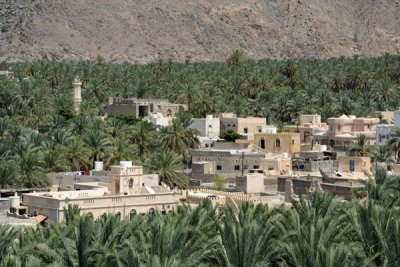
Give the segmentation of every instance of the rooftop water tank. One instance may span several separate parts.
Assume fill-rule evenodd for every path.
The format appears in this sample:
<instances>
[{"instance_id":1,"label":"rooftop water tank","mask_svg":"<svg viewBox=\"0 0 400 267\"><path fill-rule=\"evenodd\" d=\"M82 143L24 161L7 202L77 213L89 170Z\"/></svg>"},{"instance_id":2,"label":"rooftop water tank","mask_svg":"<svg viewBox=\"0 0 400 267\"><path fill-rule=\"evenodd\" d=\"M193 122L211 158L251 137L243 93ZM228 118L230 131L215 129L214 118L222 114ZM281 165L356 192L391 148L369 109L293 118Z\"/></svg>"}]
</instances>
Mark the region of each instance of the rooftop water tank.
<instances>
[{"instance_id":1,"label":"rooftop water tank","mask_svg":"<svg viewBox=\"0 0 400 267\"><path fill-rule=\"evenodd\" d=\"M20 206L20 198L17 194L17 193L14 194L16 195L9 197L10 201L10 208L16 208Z\"/></svg>"},{"instance_id":2,"label":"rooftop water tank","mask_svg":"<svg viewBox=\"0 0 400 267\"><path fill-rule=\"evenodd\" d=\"M132 167L132 161L120 161L120 167L127 168L128 167Z\"/></svg>"},{"instance_id":3,"label":"rooftop water tank","mask_svg":"<svg viewBox=\"0 0 400 267\"><path fill-rule=\"evenodd\" d=\"M95 161L95 169L93 170L98 171L102 171L103 169L103 162L101 161Z\"/></svg>"}]
</instances>

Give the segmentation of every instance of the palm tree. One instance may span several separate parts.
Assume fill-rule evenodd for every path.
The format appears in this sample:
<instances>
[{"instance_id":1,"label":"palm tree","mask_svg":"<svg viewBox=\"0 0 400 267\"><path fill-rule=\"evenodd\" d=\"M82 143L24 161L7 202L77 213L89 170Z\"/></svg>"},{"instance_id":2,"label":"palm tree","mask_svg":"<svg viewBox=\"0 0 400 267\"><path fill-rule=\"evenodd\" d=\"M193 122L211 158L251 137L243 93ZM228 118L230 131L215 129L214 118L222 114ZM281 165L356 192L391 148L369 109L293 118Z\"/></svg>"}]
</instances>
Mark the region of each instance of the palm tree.
<instances>
[{"instance_id":1,"label":"palm tree","mask_svg":"<svg viewBox=\"0 0 400 267\"><path fill-rule=\"evenodd\" d=\"M311 201L301 198L299 203L293 202L295 210L287 215L283 224L282 233L284 237L282 248L285 254L284 259L288 265L303 266L355 266L357 257L360 256L356 244L352 244L352 240L346 238L350 232L350 227L347 223L347 218L345 213L340 210L340 200L329 194L316 191L312 196Z\"/></svg>"},{"instance_id":2,"label":"palm tree","mask_svg":"<svg viewBox=\"0 0 400 267\"><path fill-rule=\"evenodd\" d=\"M361 245L367 259L371 259L375 266L400 266L400 256L399 252L400 244L400 226L398 213L393 209L388 208L375 203L374 200L370 200L367 205L360 203L356 203L355 212L349 215L349 219L351 220L354 232L355 232L359 242Z\"/></svg>"},{"instance_id":3,"label":"palm tree","mask_svg":"<svg viewBox=\"0 0 400 267\"><path fill-rule=\"evenodd\" d=\"M94 162L100 160L105 149L110 145L110 141L109 140L102 131L96 130L90 130L84 135L85 140L90 152L93 165L92 165L94 168Z\"/></svg>"},{"instance_id":4,"label":"palm tree","mask_svg":"<svg viewBox=\"0 0 400 267\"><path fill-rule=\"evenodd\" d=\"M377 167L378 163L385 163L387 167L389 167L394 163L393 156L393 151L387 146L379 146L374 149L373 148L370 152L371 157L372 157L376 164Z\"/></svg>"},{"instance_id":5,"label":"palm tree","mask_svg":"<svg viewBox=\"0 0 400 267\"><path fill-rule=\"evenodd\" d=\"M391 134L391 139L389 140L388 145L393 152L394 152L396 161L398 164L400 161L400 131L399 129L395 129Z\"/></svg>"},{"instance_id":6,"label":"palm tree","mask_svg":"<svg viewBox=\"0 0 400 267\"><path fill-rule=\"evenodd\" d=\"M279 258L279 254L278 247L280 243L276 230L275 223L281 219L280 215L274 211L268 209L268 207L263 205L258 205L255 207L251 202L246 202L241 205L238 213L234 212L231 208L227 207L223 208L222 222L219 227L225 257L226 265L239 267L250 266L266 266L271 264L274 260Z\"/></svg>"},{"instance_id":7,"label":"palm tree","mask_svg":"<svg viewBox=\"0 0 400 267\"><path fill-rule=\"evenodd\" d=\"M241 50L234 50L226 61L228 65L238 65L245 61L246 60L246 56L244 52Z\"/></svg>"},{"instance_id":8,"label":"palm tree","mask_svg":"<svg viewBox=\"0 0 400 267\"><path fill-rule=\"evenodd\" d=\"M17 172L16 171L16 167L13 163L12 161L3 161L1 165L0 166L0 188L6 188L12 186L13 183Z\"/></svg>"},{"instance_id":9,"label":"palm tree","mask_svg":"<svg viewBox=\"0 0 400 267\"><path fill-rule=\"evenodd\" d=\"M20 179L21 184L32 188L39 185L47 185L46 177L42 171L42 155L40 152L39 148L35 147L31 145L22 145L18 150L15 160L16 166L18 166L18 175Z\"/></svg>"},{"instance_id":10,"label":"palm tree","mask_svg":"<svg viewBox=\"0 0 400 267\"><path fill-rule=\"evenodd\" d=\"M12 227L8 225L4 224L0 224L0 236L2 237L0 240L0 264L3 258L4 260L7 256L9 248L11 247L16 237L18 232Z\"/></svg>"},{"instance_id":11,"label":"palm tree","mask_svg":"<svg viewBox=\"0 0 400 267\"><path fill-rule=\"evenodd\" d=\"M75 137L71 139L69 143L64 149L63 155L64 153L65 158L69 163L69 169L72 171L78 171L82 169L82 168L86 169L90 167L89 152L87 148L86 148L84 143L82 140Z\"/></svg>"},{"instance_id":12,"label":"palm tree","mask_svg":"<svg viewBox=\"0 0 400 267\"><path fill-rule=\"evenodd\" d=\"M117 163L117 164L121 161L131 159L136 153L137 155L135 146L131 145L130 145L128 141L123 139L118 139L110 146L106 154L107 161L107 165L112 165Z\"/></svg>"},{"instance_id":13,"label":"palm tree","mask_svg":"<svg viewBox=\"0 0 400 267\"><path fill-rule=\"evenodd\" d=\"M149 152L153 148L155 147L156 143L156 132L152 124L149 123L145 121L140 121L134 125L131 131L130 139L133 143L137 145L139 150L139 157L143 157L145 153Z\"/></svg>"},{"instance_id":14,"label":"palm tree","mask_svg":"<svg viewBox=\"0 0 400 267\"><path fill-rule=\"evenodd\" d=\"M191 149L198 147L200 143L196 135L197 133L194 129L188 128L188 124L185 119L180 120L179 118L173 120L171 125L167 127L161 129L160 133L160 137L161 145L165 150L171 150L180 155L187 156Z\"/></svg>"},{"instance_id":15,"label":"palm tree","mask_svg":"<svg viewBox=\"0 0 400 267\"><path fill-rule=\"evenodd\" d=\"M355 145L350 147L350 153L354 155L363 157L368 155L369 153L370 148L367 144L367 136L363 134L360 134L357 138L356 140L357 142Z\"/></svg>"},{"instance_id":16,"label":"palm tree","mask_svg":"<svg viewBox=\"0 0 400 267\"><path fill-rule=\"evenodd\" d=\"M145 161L144 165L147 171L151 173L155 173L159 174L160 180L165 183L172 187L178 186L180 188L186 187L186 182L182 174L183 169L182 158L183 157L179 156L172 151L166 150L167 151L158 152L150 155Z\"/></svg>"}]
</instances>

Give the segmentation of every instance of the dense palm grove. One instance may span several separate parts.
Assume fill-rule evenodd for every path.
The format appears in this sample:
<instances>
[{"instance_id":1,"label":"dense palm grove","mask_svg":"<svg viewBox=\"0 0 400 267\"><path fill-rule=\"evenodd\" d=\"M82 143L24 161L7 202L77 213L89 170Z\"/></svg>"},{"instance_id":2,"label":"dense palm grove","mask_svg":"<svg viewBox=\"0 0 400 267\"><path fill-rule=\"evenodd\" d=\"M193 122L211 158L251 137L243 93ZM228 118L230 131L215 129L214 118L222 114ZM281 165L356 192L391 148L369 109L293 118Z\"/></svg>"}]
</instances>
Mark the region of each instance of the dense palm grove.
<instances>
[{"instance_id":1,"label":"dense palm grove","mask_svg":"<svg viewBox=\"0 0 400 267\"><path fill-rule=\"evenodd\" d=\"M235 51L226 62L178 63L163 61L147 65L115 64L106 63L102 60L78 62L40 62L8 64L0 64L0 69L12 68L14 79L0 76L0 187L35 187L47 185L45 172L88 170L96 160L103 160L107 167L120 161L130 159L139 164L143 164L149 172L157 172L167 184L184 186L185 181L179 174L190 162L190 149L199 145L194 132L188 128L190 116L201 117L209 113L232 111L241 116L254 115L268 118L268 122L280 125L295 123L300 113L320 113L323 119L342 114L365 116L376 110L396 109L400 102L400 57L389 55L371 59L343 58L324 60L247 60L240 51ZM167 215L156 213L123 220L111 215L106 215L95 221L91 217L79 216L77 207L69 207L66 224L50 224L45 227L20 231L9 226L0 225L0 266L286 266L400 266L400 249L399 178L386 176L386 172L379 169L375 172L376 184L368 184L367 191L351 202L345 202L324 193L316 192L309 198L293 204L293 209L277 208L273 209L248 203L236 211L226 207L216 212L209 202L204 202L198 207L180 206L174 213ZM173 102L186 103L190 111L178 118L171 126L158 130L146 122L128 117L116 117L102 120L110 96L158 98L166 98ZM384 148L372 150L360 139L350 152L359 155L371 154L377 162L390 163L392 151L400 152L400 137L395 137L390 144L392 149ZM73 110L71 81L78 74L83 82L83 100L79 114Z\"/></svg>"},{"instance_id":2,"label":"dense palm grove","mask_svg":"<svg viewBox=\"0 0 400 267\"><path fill-rule=\"evenodd\" d=\"M94 61L68 62L53 62L43 61L27 63L0 64L0 69L11 68L14 73L14 80L0 75L0 187L34 187L46 185L45 172L90 170L95 160L105 161L106 167L125 159L132 159L135 163L145 165L148 171L158 172L163 180L171 184L183 185L183 180L176 175L190 163L190 149L199 145L193 132L187 128L191 117L202 117L210 113L232 111L241 116L253 115L267 118L269 123L276 123L280 127L284 124L296 123L297 116L302 113L320 113L323 119L342 114L367 115L376 110L396 109L400 102L400 56L390 55L370 59L352 58L338 58L326 60L248 60L241 51L234 51L226 62L196 62L175 63L167 60L145 65L107 63L100 57ZM189 115L183 116L169 127L158 131L148 124L132 118L120 117L102 120L108 100L112 96L129 97L166 98L173 102L186 103L189 107ZM72 91L72 80L78 74L83 82L83 100L79 114L73 112Z\"/></svg>"},{"instance_id":3,"label":"dense palm grove","mask_svg":"<svg viewBox=\"0 0 400 267\"><path fill-rule=\"evenodd\" d=\"M293 209L279 208L272 209L262 204L255 206L251 203L242 204L237 212L228 207L215 210L209 201L202 202L196 209L186 205L180 206L173 213L166 215L157 212L144 216L138 215L122 220L112 215L105 215L95 221L91 216L79 215L79 208L71 205L66 212L66 224L51 223L45 227L29 228L20 231L9 226L0 226L0 266L193 266L326 266L400 266L400 246L399 179L385 176L384 172L377 172L377 185L369 184L367 192L351 202L344 202L331 195L316 190L308 199L301 198L299 202L293 202Z\"/></svg>"}]
</instances>

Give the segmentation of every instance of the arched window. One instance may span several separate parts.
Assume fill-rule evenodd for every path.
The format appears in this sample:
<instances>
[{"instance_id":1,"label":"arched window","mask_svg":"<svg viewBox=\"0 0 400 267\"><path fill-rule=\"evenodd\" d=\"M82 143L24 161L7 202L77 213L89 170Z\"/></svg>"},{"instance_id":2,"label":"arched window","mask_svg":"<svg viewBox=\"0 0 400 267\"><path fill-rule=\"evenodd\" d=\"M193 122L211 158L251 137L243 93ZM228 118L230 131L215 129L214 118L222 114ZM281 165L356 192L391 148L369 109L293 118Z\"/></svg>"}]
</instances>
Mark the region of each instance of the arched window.
<instances>
[{"instance_id":1,"label":"arched window","mask_svg":"<svg viewBox=\"0 0 400 267\"><path fill-rule=\"evenodd\" d=\"M94 217L92 212L86 212L85 215L86 217L90 217L93 218Z\"/></svg>"},{"instance_id":2,"label":"arched window","mask_svg":"<svg viewBox=\"0 0 400 267\"><path fill-rule=\"evenodd\" d=\"M169 108L167 111L167 117L171 117L172 113L172 112Z\"/></svg>"},{"instance_id":3,"label":"arched window","mask_svg":"<svg viewBox=\"0 0 400 267\"><path fill-rule=\"evenodd\" d=\"M130 220L131 220L136 216L137 212L135 209L132 209L130 212Z\"/></svg>"},{"instance_id":4,"label":"arched window","mask_svg":"<svg viewBox=\"0 0 400 267\"><path fill-rule=\"evenodd\" d=\"M121 212L117 212L116 215L117 218L120 219L121 219Z\"/></svg>"},{"instance_id":5,"label":"arched window","mask_svg":"<svg viewBox=\"0 0 400 267\"><path fill-rule=\"evenodd\" d=\"M275 146L278 147L280 147L281 143L279 138L276 138L275 142Z\"/></svg>"},{"instance_id":6,"label":"arched window","mask_svg":"<svg viewBox=\"0 0 400 267\"><path fill-rule=\"evenodd\" d=\"M154 208L150 208L149 210L149 214L152 215L156 214L155 213L155 209Z\"/></svg>"}]
</instances>

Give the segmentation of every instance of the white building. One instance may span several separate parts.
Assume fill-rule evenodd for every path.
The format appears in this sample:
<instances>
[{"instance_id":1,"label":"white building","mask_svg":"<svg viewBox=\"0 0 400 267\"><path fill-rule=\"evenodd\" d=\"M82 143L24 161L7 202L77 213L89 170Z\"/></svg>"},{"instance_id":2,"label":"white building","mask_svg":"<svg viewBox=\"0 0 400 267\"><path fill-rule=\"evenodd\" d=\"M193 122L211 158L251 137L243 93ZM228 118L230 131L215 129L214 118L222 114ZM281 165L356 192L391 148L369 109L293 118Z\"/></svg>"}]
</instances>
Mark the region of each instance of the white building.
<instances>
[{"instance_id":1,"label":"white building","mask_svg":"<svg viewBox=\"0 0 400 267\"><path fill-rule=\"evenodd\" d=\"M395 111L394 110L393 124L383 124L377 125L376 142L377 145L384 145L390 140L394 130L396 129L400 129L400 106L399 109Z\"/></svg>"},{"instance_id":2,"label":"white building","mask_svg":"<svg viewBox=\"0 0 400 267\"><path fill-rule=\"evenodd\" d=\"M382 146L387 144L387 143L391 138L391 133L395 126L392 124L380 124L378 125L377 126L376 141L376 145Z\"/></svg>"},{"instance_id":3,"label":"white building","mask_svg":"<svg viewBox=\"0 0 400 267\"><path fill-rule=\"evenodd\" d=\"M394 111L394 115L393 122L395 128L400 128L400 108L399 106L398 110Z\"/></svg>"},{"instance_id":4,"label":"white building","mask_svg":"<svg viewBox=\"0 0 400 267\"><path fill-rule=\"evenodd\" d=\"M160 112L155 113L157 114L152 114L152 115L148 117L148 122L149 122L156 126L165 127L169 126L169 125L174 118L175 117L168 116L170 117L164 117L164 115Z\"/></svg>"},{"instance_id":5,"label":"white building","mask_svg":"<svg viewBox=\"0 0 400 267\"><path fill-rule=\"evenodd\" d=\"M206 118L195 118L193 119L191 124L189 127L197 130L202 137L217 138L215 139L219 138L220 130L220 119L217 117L212 116L214 115L207 115Z\"/></svg>"}]
</instances>

